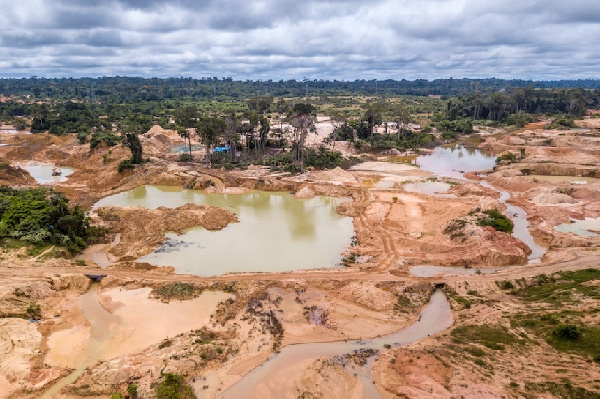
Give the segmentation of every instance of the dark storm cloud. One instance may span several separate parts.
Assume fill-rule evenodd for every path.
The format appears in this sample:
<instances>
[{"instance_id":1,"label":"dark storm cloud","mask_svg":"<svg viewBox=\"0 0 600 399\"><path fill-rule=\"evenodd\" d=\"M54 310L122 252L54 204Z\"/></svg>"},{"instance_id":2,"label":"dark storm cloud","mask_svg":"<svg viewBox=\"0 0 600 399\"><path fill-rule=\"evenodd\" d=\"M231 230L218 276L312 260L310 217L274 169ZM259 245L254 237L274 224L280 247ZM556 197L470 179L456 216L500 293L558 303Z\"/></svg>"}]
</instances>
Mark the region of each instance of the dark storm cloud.
<instances>
[{"instance_id":1,"label":"dark storm cloud","mask_svg":"<svg viewBox=\"0 0 600 399\"><path fill-rule=\"evenodd\" d=\"M6 23L0 30L0 74L4 76L87 76L110 75L177 76L230 76L241 79L334 78L338 79L471 77L542 78L600 78L597 65L600 60L600 3L587 0L552 2L544 0L378 0L367 2L359 0L316 1L278 0L208 0L117 0L90 2L86 0L0 0Z\"/></svg>"}]
</instances>

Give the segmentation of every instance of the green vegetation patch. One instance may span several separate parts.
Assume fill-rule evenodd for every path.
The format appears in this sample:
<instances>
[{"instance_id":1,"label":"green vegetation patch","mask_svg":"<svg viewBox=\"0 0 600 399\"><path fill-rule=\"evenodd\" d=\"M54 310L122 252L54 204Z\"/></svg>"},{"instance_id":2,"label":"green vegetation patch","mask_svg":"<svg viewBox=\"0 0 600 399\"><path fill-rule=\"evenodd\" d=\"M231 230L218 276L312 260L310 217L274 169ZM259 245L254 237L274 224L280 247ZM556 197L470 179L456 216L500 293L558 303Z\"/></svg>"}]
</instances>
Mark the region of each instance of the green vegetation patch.
<instances>
[{"instance_id":1,"label":"green vegetation patch","mask_svg":"<svg viewBox=\"0 0 600 399\"><path fill-rule=\"evenodd\" d=\"M210 343L216 339L218 339L218 334L215 332L202 328L204 329L199 329L194 331L194 335L197 337L194 342L201 345L205 345Z\"/></svg>"},{"instance_id":2,"label":"green vegetation patch","mask_svg":"<svg viewBox=\"0 0 600 399\"><path fill-rule=\"evenodd\" d=\"M563 304L576 301L574 295L596 299L600 299L600 288L585 283L600 279L600 269L589 268L577 271L568 271L560 272L550 277L543 274L538 276L532 284L515 291L515 294L525 301L530 302L544 302L556 304Z\"/></svg>"},{"instance_id":3,"label":"green vegetation patch","mask_svg":"<svg viewBox=\"0 0 600 399\"><path fill-rule=\"evenodd\" d=\"M516 154L510 152L505 154L504 154L497 157L495 161L496 164L504 163L508 163L509 164L514 163L518 160Z\"/></svg>"},{"instance_id":4,"label":"green vegetation patch","mask_svg":"<svg viewBox=\"0 0 600 399\"><path fill-rule=\"evenodd\" d=\"M544 340L555 349L563 352L574 353L590 357L596 362L600 362L600 327L596 324L590 325L584 324L584 316L592 312L599 312L597 308L584 311L566 310L552 312L541 310L522 313L512 316L510 324L514 327L522 327L539 338ZM514 295L529 303L552 304L553 309L564 309L568 306L579 303L583 298L600 299L600 291L597 286L588 283L600 279L600 269L589 268L577 271L566 271L557 273L552 276L540 275L526 286L514 291Z\"/></svg>"},{"instance_id":5,"label":"green vegetation patch","mask_svg":"<svg viewBox=\"0 0 600 399\"><path fill-rule=\"evenodd\" d=\"M503 350L506 345L523 344L524 342L508 331L506 327L501 326L479 325L467 325L457 327L451 331L451 334L453 341L460 344L465 343L479 343L493 350Z\"/></svg>"},{"instance_id":6,"label":"green vegetation patch","mask_svg":"<svg viewBox=\"0 0 600 399\"><path fill-rule=\"evenodd\" d=\"M153 296L160 299L164 302L168 302L173 299L181 300L185 300L194 298L200 295L203 291L203 289L195 285L190 283L177 282L173 282L154 289L151 293Z\"/></svg>"},{"instance_id":7,"label":"green vegetation patch","mask_svg":"<svg viewBox=\"0 0 600 399\"><path fill-rule=\"evenodd\" d=\"M19 240L24 244L31 244L37 246L55 245L64 247L73 252L79 252L95 239L103 237L106 231L90 225L90 220L80 207L68 208L68 198L48 188L33 188L17 190L3 185L0 189L0 237L4 245L5 241Z\"/></svg>"},{"instance_id":8,"label":"green vegetation patch","mask_svg":"<svg viewBox=\"0 0 600 399\"><path fill-rule=\"evenodd\" d=\"M581 387L575 387L567 380L561 383L551 382L536 383L530 382L525 382L525 392L523 392L523 396L528 399L533 399L539 397L539 393L548 393L555 397L566 399L585 399L600 398L600 394L587 390Z\"/></svg>"},{"instance_id":9,"label":"green vegetation patch","mask_svg":"<svg viewBox=\"0 0 600 399\"><path fill-rule=\"evenodd\" d=\"M160 381L154 384L153 388L154 388L156 399L195 399L196 397L191 386L186 383L183 376L172 373L164 373Z\"/></svg>"},{"instance_id":10,"label":"green vegetation patch","mask_svg":"<svg viewBox=\"0 0 600 399\"><path fill-rule=\"evenodd\" d=\"M513 222L507 217L501 213L496 209L492 209L483 211L484 216L479 216L476 223L480 226L492 226L495 230L508 233L512 233L514 226Z\"/></svg>"}]
</instances>

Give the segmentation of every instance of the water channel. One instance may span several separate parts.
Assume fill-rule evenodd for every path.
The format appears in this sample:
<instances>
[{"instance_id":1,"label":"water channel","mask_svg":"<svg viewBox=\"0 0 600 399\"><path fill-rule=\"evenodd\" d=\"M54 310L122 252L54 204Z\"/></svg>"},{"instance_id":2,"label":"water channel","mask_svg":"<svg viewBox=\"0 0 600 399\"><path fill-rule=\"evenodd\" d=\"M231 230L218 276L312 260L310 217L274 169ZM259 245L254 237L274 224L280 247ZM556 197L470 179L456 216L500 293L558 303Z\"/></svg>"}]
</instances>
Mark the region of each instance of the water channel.
<instances>
[{"instance_id":1,"label":"water channel","mask_svg":"<svg viewBox=\"0 0 600 399\"><path fill-rule=\"evenodd\" d=\"M496 157L476 149L467 148L459 145L444 147L436 147L432 154L418 157L416 161L420 168L440 176L464 179L464 172L475 172L493 168ZM528 258L530 262L538 262L547 250L535 242L528 229L529 225L525 211L521 208L506 202L510 199L510 192L500 191L487 182L479 181L481 185L499 192L500 196L499 200L506 206L508 215L514 224L512 235L526 244L532 251ZM428 277L438 275L442 273L438 266L421 266L417 269L410 268L414 276ZM466 274L475 273L478 269L450 268L447 273ZM416 191L418 186L414 187Z\"/></svg>"},{"instance_id":2,"label":"water channel","mask_svg":"<svg viewBox=\"0 0 600 399\"><path fill-rule=\"evenodd\" d=\"M90 340L88 345L81 357L79 362L72 372L54 385L41 395L40 399L50 399L66 386L76 381L86 370L91 365L97 361L105 350L109 342L116 331L120 319L106 310L99 304L97 296L98 283L92 283L88 291L79 297L79 303L84 315L91 325Z\"/></svg>"},{"instance_id":3,"label":"water channel","mask_svg":"<svg viewBox=\"0 0 600 399\"><path fill-rule=\"evenodd\" d=\"M416 277L434 277L457 274L462 275L470 275L481 274L483 275L495 273L504 270L517 266L509 266L490 268L470 268L450 266L417 265L409 267L409 273Z\"/></svg>"},{"instance_id":4,"label":"water channel","mask_svg":"<svg viewBox=\"0 0 600 399\"><path fill-rule=\"evenodd\" d=\"M257 386L261 385L269 391L271 381L289 376L288 372L297 364L308 359L327 358L349 354L355 351L363 351L367 349L382 350L385 345L396 347L410 344L445 330L453 324L453 318L449 303L443 293L438 288L433 294L429 303L421 314L418 321L394 333L378 338L363 340L352 340L336 342L322 343L299 344L286 346L282 350L254 369L222 394L219 398L231 398L252 397L251 393ZM360 377L363 384L363 398L381 398L382 396L373 384L371 376L371 367L376 357L372 357L364 367L350 370L346 369L349 373L357 373ZM273 391L272 397L277 397L277 392Z\"/></svg>"},{"instance_id":5,"label":"water channel","mask_svg":"<svg viewBox=\"0 0 600 399\"><path fill-rule=\"evenodd\" d=\"M220 275L231 272L283 272L291 270L334 267L340 263L342 252L350 246L353 229L352 218L338 215L335 208L345 199L321 196L301 201L289 193L252 191L241 194L208 194L198 191L166 186L141 186L136 189L114 195L101 200L94 206L139 206L152 209L162 206L173 208L189 203L194 203L221 207L236 213L240 223L232 223L221 231L209 231L200 227L190 229L180 236L173 233L166 233L167 240L151 254L141 257L139 261L161 266L174 266L177 272L206 276Z\"/></svg>"},{"instance_id":6,"label":"water channel","mask_svg":"<svg viewBox=\"0 0 600 399\"><path fill-rule=\"evenodd\" d=\"M536 243L533 237L528 230L529 224L526 213L523 209L514 205L507 203L511 196L509 192L497 190L497 189L487 182L481 180L480 184L483 186L500 192L500 196L499 200L506 206L508 214L514 225L512 235L527 245L532 251L528 258L530 262L538 262L547 250L543 247Z\"/></svg>"}]
</instances>

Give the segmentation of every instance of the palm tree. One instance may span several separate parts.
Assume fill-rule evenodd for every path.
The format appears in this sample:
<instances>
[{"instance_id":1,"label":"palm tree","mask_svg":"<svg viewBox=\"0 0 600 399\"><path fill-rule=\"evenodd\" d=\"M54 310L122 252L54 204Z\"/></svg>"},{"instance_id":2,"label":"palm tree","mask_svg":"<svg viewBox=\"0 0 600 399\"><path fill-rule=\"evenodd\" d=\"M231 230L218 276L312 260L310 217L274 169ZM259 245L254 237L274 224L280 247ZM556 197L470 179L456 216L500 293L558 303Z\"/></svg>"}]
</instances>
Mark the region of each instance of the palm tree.
<instances>
[{"instance_id":1,"label":"palm tree","mask_svg":"<svg viewBox=\"0 0 600 399\"><path fill-rule=\"evenodd\" d=\"M178 109L175 113L175 119L176 123L180 126L177 130L178 133L182 138L187 139L189 151L189 157L191 160L191 135L190 131L197 126L199 116L198 111L196 107L191 105Z\"/></svg>"}]
</instances>

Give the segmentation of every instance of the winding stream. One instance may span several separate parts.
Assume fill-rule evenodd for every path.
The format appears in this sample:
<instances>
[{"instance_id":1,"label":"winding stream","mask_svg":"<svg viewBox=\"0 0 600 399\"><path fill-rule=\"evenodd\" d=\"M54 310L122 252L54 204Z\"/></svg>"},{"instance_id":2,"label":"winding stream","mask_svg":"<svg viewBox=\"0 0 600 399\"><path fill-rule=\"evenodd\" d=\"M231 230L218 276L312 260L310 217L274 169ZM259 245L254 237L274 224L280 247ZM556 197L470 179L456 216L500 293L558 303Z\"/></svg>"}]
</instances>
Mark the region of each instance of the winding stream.
<instances>
[{"instance_id":1,"label":"winding stream","mask_svg":"<svg viewBox=\"0 0 600 399\"><path fill-rule=\"evenodd\" d=\"M458 145L447 147L436 147L432 154L418 157L417 163L421 169L431 172L439 176L443 176L464 179L464 172L475 172L492 168L495 164L496 157L482 152L477 149L468 148ZM508 215L514 225L513 236L527 245L532 251L528 258L530 263L539 262L547 250L535 242L528 229L529 225L526 213L523 209L514 205L507 203L511 196L509 192L499 190L486 181L480 181L479 184L500 193L499 201L506 206ZM491 273L507 268L481 269L469 269L422 265L410 268L409 272L414 276L421 277L431 277L446 274L474 274L478 272L485 274Z\"/></svg>"},{"instance_id":2,"label":"winding stream","mask_svg":"<svg viewBox=\"0 0 600 399\"><path fill-rule=\"evenodd\" d=\"M50 399L66 386L74 382L85 372L88 367L96 362L105 350L110 340L116 332L119 321L118 317L112 314L102 307L98 301L97 294L97 290L99 283L95 282L90 285L89 290L79 297L79 303L84 315L91 325L90 340L82 355L80 357L80 361L73 371L54 385L41 395L40 399Z\"/></svg>"},{"instance_id":3,"label":"winding stream","mask_svg":"<svg viewBox=\"0 0 600 399\"><path fill-rule=\"evenodd\" d=\"M481 185L499 192L500 196L499 200L506 206L509 216L513 223L514 227L512 235L527 245L532 251L528 258L530 263L539 261L546 252L545 248L536 243L533 237L528 230L529 224L526 213L523 209L514 205L507 203L511 196L509 192L499 190L487 182L483 181L479 181Z\"/></svg>"},{"instance_id":4,"label":"winding stream","mask_svg":"<svg viewBox=\"0 0 600 399\"><path fill-rule=\"evenodd\" d=\"M251 398L251 392L256 392L256 388L261 388L261 392L269 392L271 397L278 397L282 395L276 388L283 380L287 381L292 375L291 370L301 362L307 360L328 357L338 356L368 349L381 350L386 344L396 347L410 344L448 329L453 323L453 316L451 312L450 305L442 291L437 289L432 296L429 303L420 315L419 320L396 332L379 338L364 340L356 340L322 343L316 343L289 345L257 367L223 393L219 398ZM371 373L371 368L376 356L372 356L363 368L351 371L359 374L363 384L363 397L368 398L383 397L372 382Z\"/></svg>"}]
</instances>

